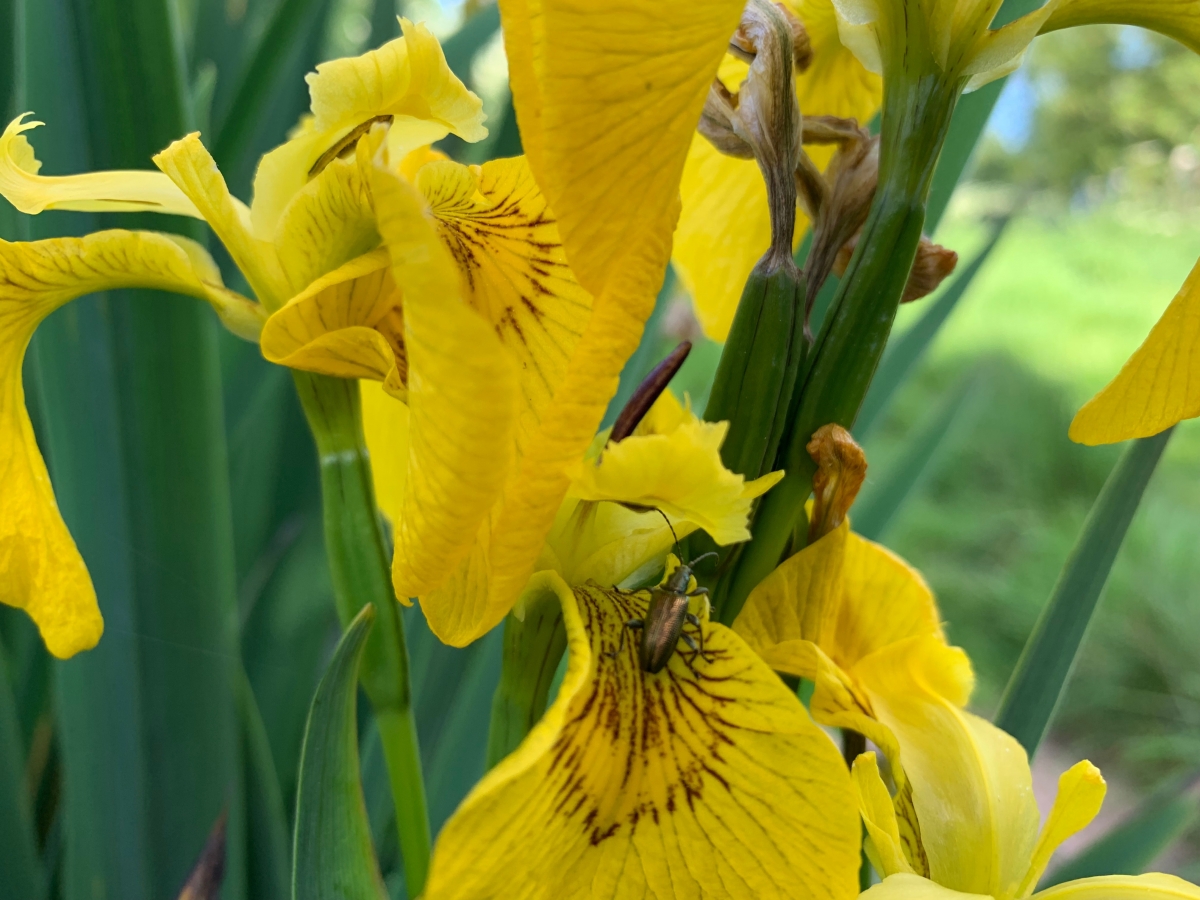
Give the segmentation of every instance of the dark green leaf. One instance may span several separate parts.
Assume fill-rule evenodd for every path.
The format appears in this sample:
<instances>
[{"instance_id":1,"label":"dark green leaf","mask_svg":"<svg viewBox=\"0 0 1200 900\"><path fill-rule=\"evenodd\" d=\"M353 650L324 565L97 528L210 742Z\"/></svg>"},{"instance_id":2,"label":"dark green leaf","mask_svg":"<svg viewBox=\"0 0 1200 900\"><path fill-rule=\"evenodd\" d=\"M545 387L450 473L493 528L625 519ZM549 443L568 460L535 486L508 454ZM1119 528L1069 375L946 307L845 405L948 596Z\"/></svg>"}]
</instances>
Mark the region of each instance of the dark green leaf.
<instances>
[{"instance_id":1,"label":"dark green leaf","mask_svg":"<svg viewBox=\"0 0 1200 900\"><path fill-rule=\"evenodd\" d=\"M289 893L289 875L290 869L287 819L281 791L265 728L248 678L241 672L238 688L238 707L245 767L245 791L247 812L248 880L248 896L260 900L287 900Z\"/></svg>"},{"instance_id":2,"label":"dark green leaf","mask_svg":"<svg viewBox=\"0 0 1200 900\"><path fill-rule=\"evenodd\" d=\"M371 46L376 47L400 35L400 30L398 22L398 10L396 0L375 0L372 10L371 22L370 41Z\"/></svg>"},{"instance_id":3,"label":"dark green leaf","mask_svg":"<svg viewBox=\"0 0 1200 900\"><path fill-rule=\"evenodd\" d=\"M859 441L864 441L889 405L897 390L904 382L969 288L999 241L1009 220L1004 218L996 224L988 241L968 266L963 269L949 286L934 300L921 318L903 334L890 341L855 422L854 432Z\"/></svg>"},{"instance_id":4,"label":"dark green leaf","mask_svg":"<svg viewBox=\"0 0 1200 900\"><path fill-rule=\"evenodd\" d=\"M297 799L293 872L293 897L297 900L313 900L382 898L386 896L371 842L371 833L360 781L356 716L358 665L375 617L374 607L367 604L348 627L313 697L305 734Z\"/></svg>"},{"instance_id":5,"label":"dark green leaf","mask_svg":"<svg viewBox=\"0 0 1200 900\"><path fill-rule=\"evenodd\" d=\"M1084 523L1083 529L1051 595L1030 636L1003 695L995 721L998 726L1016 737L1032 758L1048 726L1075 661L1076 655L1124 537L1173 430L1169 429L1159 435L1131 442L1114 468Z\"/></svg>"},{"instance_id":6,"label":"dark green leaf","mask_svg":"<svg viewBox=\"0 0 1200 900\"><path fill-rule=\"evenodd\" d=\"M1196 772L1191 772L1181 777L1173 778L1156 790L1111 830L1074 857L1048 874L1038 886L1039 890L1075 879L1108 875L1137 875L1142 873L1177 840L1185 834L1200 816L1200 797Z\"/></svg>"},{"instance_id":7,"label":"dark green leaf","mask_svg":"<svg viewBox=\"0 0 1200 900\"><path fill-rule=\"evenodd\" d=\"M621 373L617 392L607 408L602 427L610 427L644 378L659 361L661 350L661 324L676 287L677 279L673 267L668 266L663 285L658 294L654 309L645 324L641 340L637 348L627 361Z\"/></svg>"},{"instance_id":8,"label":"dark green leaf","mask_svg":"<svg viewBox=\"0 0 1200 900\"><path fill-rule=\"evenodd\" d=\"M30 808L26 777L26 757L3 645L0 641L0 871L5 874L0 880L0 900L36 900L44 896L44 880Z\"/></svg>"},{"instance_id":9,"label":"dark green leaf","mask_svg":"<svg viewBox=\"0 0 1200 900\"><path fill-rule=\"evenodd\" d=\"M960 424L964 411L972 405L978 382L976 378L971 377L948 397L927 419L925 424L909 438L906 445L882 476L877 478L868 473L868 481L853 509L852 520L854 530L868 539L879 540L903 504L930 470L939 451L943 449L952 430Z\"/></svg>"}]
</instances>

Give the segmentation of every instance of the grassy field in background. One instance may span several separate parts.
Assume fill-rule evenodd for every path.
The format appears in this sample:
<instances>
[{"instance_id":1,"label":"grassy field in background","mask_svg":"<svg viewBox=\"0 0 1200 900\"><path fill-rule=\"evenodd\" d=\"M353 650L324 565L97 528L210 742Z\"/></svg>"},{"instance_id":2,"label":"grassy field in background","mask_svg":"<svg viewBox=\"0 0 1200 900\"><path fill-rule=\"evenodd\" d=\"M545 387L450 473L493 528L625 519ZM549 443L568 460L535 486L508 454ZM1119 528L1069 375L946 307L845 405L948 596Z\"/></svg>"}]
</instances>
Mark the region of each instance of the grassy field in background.
<instances>
[{"instance_id":1,"label":"grassy field in background","mask_svg":"<svg viewBox=\"0 0 1200 900\"><path fill-rule=\"evenodd\" d=\"M873 478L882 478L905 441L953 387L972 376L978 381L971 400L951 429L919 485L883 539L923 571L937 595L953 641L968 649L980 676L974 706L990 713L1090 506L1120 450L1074 446L1065 435L1074 410L1109 379L1142 340L1200 255L1200 228L1163 229L1161 220L1113 208L1080 215L1025 215L1016 221L867 446ZM1127 539L1054 726L1057 740L1145 785L1200 759L1200 585L1200 427L1194 422L1179 427ZM947 221L937 238L969 257L983 236L969 211ZM902 312L900 329L922 312L919 304Z\"/></svg>"}]
</instances>

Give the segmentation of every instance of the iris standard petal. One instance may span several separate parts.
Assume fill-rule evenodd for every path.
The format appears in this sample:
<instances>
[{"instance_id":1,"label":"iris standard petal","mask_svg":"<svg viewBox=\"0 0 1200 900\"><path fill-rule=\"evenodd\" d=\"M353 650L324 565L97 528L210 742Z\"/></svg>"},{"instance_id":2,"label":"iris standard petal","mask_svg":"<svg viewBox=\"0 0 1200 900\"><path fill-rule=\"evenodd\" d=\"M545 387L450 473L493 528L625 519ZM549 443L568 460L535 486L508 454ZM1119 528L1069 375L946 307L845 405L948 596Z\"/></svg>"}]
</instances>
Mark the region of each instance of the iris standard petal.
<instances>
[{"instance_id":1,"label":"iris standard petal","mask_svg":"<svg viewBox=\"0 0 1200 900\"><path fill-rule=\"evenodd\" d=\"M5 487L0 493L0 602L24 609L36 623L50 653L65 659L96 644L104 627L87 569L58 511L46 468L37 446L25 406L21 372L24 353L37 324L57 308L86 293L121 287L155 288L187 294L218 304L236 304L235 296L221 288L216 268L201 247L179 237L126 231L104 231L81 238L64 238L25 243L0 242L0 481Z\"/></svg>"},{"instance_id":2,"label":"iris standard petal","mask_svg":"<svg viewBox=\"0 0 1200 900\"><path fill-rule=\"evenodd\" d=\"M852 764L852 779L858 798L859 807L869 840L866 845L866 850L876 871L885 878L893 874L902 873L912 874L912 867L906 855L892 798L880 775L875 753L869 752L860 755Z\"/></svg>"},{"instance_id":3,"label":"iris standard petal","mask_svg":"<svg viewBox=\"0 0 1200 900\"><path fill-rule=\"evenodd\" d=\"M1053 806L1042 828L1025 879L1015 895L1021 900L1031 894L1044 873L1054 853L1063 842L1089 825L1100 811L1106 792L1106 784L1098 768L1085 759L1075 765L1060 776Z\"/></svg>"},{"instance_id":4,"label":"iris standard petal","mask_svg":"<svg viewBox=\"0 0 1200 900\"><path fill-rule=\"evenodd\" d=\"M44 123L24 120L30 113L25 113L10 122L0 139L0 193L21 212L35 214L51 209L103 212L155 212L203 218L198 208L161 172L131 170L94 172L68 176L44 176L39 174L40 164L24 133Z\"/></svg>"},{"instance_id":5,"label":"iris standard petal","mask_svg":"<svg viewBox=\"0 0 1200 900\"><path fill-rule=\"evenodd\" d=\"M461 280L452 258L439 239L423 199L410 184L386 169L375 167L372 182L380 230L391 257L394 280L404 286L404 344L409 366L410 443L407 473L400 513L395 523L394 580L398 598L420 597L440 584L469 553L511 470L517 407L516 369L489 323L462 300Z\"/></svg>"},{"instance_id":6,"label":"iris standard petal","mask_svg":"<svg viewBox=\"0 0 1200 900\"><path fill-rule=\"evenodd\" d=\"M275 308L289 296L274 246L268 241L257 239L250 228L249 213L244 204L231 195L224 179L211 155L200 140L198 133L193 133L174 142L154 157L154 162L196 207L225 247L261 302L269 309Z\"/></svg>"},{"instance_id":7,"label":"iris standard petal","mask_svg":"<svg viewBox=\"0 0 1200 900\"><path fill-rule=\"evenodd\" d=\"M312 115L303 120L285 143L266 154L261 160L253 184L252 223L259 237L271 238L281 215L295 193L376 123L391 122L387 138L390 159L399 161L407 152L454 133L468 141L478 141L488 133L483 126L482 102L451 73L438 42L425 26L402 20L403 36L359 56L334 60L319 65L308 77Z\"/></svg>"},{"instance_id":8,"label":"iris standard petal","mask_svg":"<svg viewBox=\"0 0 1200 900\"><path fill-rule=\"evenodd\" d=\"M377 503L381 511L394 523L399 517L407 475L410 435L409 411L407 405L386 392L377 381L365 380L360 382L360 386L364 433L372 462L373 479Z\"/></svg>"},{"instance_id":9,"label":"iris standard petal","mask_svg":"<svg viewBox=\"0 0 1200 900\"><path fill-rule=\"evenodd\" d=\"M444 828L435 849L426 898L729 897L851 898L855 896L859 830L849 777L833 743L814 725L795 697L740 639L721 625L702 623L706 659L682 651L661 672L650 676L639 668L634 641L621 641L627 619L645 613L648 592L622 593L591 586L571 590L554 572L537 575L561 598L569 644L569 666L557 699L521 745L478 784Z\"/></svg>"},{"instance_id":10,"label":"iris standard petal","mask_svg":"<svg viewBox=\"0 0 1200 900\"><path fill-rule=\"evenodd\" d=\"M1071 440L1090 445L1113 443L1157 434L1183 420L1200 415L1200 263L1198 263L1179 292L1141 346L1126 363L1118 375L1080 410L1070 426Z\"/></svg>"}]
</instances>

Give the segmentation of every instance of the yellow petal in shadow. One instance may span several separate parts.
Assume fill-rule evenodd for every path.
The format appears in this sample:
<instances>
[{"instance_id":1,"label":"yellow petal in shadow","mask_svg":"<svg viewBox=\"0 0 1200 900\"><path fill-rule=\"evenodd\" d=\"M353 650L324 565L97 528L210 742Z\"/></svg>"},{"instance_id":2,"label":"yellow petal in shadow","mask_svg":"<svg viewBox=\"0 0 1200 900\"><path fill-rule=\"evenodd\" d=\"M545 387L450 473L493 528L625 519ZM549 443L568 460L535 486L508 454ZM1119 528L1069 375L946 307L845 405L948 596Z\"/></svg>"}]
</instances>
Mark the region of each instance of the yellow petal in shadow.
<instances>
[{"instance_id":1,"label":"yellow petal in shadow","mask_svg":"<svg viewBox=\"0 0 1200 900\"><path fill-rule=\"evenodd\" d=\"M394 368L399 369L399 382L407 380L407 361L403 343L403 318L401 295L395 284L387 249L381 248L351 261L316 281L271 316L263 329L261 347L264 358L277 364L344 378L365 378L383 382Z\"/></svg>"},{"instance_id":2,"label":"yellow petal in shadow","mask_svg":"<svg viewBox=\"0 0 1200 900\"><path fill-rule=\"evenodd\" d=\"M1078 412L1070 428L1070 439L1088 445L1108 444L1157 434L1185 419L1200 416L1200 263L1196 264L1183 286L1143 344L1126 363L1117 377Z\"/></svg>"},{"instance_id":3,"label":"yellow petal in shadow","mask_svg":"<svg viewBox=\"0 0 1200 900\"><path fill-rule=\"evenodd\" d=\"M1138 876L1121 875L1086 878L1059 884L1033 895L1040 900L1200 900L1200 888L1176 876L1155 873Z\"/></svg>"},{"instance_id":4,"label":"yellow petal in shadow","mask_svg":"<svg viewBox=\"0 0 1200 900\"><path fill-rule=\"evenodd\" d=\"M440 241L421 197L409 183L379 166L373 170L372 185L379 215L379 230L389 251L395 282L404 285L404 343L409 365L408 391L410 444L404 493L396 525L393 576L398 598L424 596L446 580L472 549L476 536L511 472L517 405L516 369L488 322L462 300L461 280L450 255Z\"/></svg>"},{"instance_id":5,"label":"yellow petal in shadow","mask_svg":"<svg viewBox=\"0 0 1200 900\"><path fill-rule=\"evenodd\" d=\"M897 873L912 873L912 868L904 852L892 798L880 776L875 754L869 751L859 756L852 764L852 779L858 798L859 807L868 835L866 849L874 867L884 878Z\"/></svg>"},{"instance_id":6,"label":"yellow petal in shadow","mask_svg":"<svg viewBox=\"0 0 1200 900\"><path fill-rule=\"evenodd\" d=\"M44 123L24 120L31 113L25 113L10 122L0 139L0 193L21 212L34 215L50 209L102 212L154 212L203 218L196 206L163 173L147 171L106 171L66 176L44 176L39 174L40 164L24 133Z\"/></svg>"},{"instance_id":7,"label":"yellow petal in shadow","mask_svg":"<svg viewBox=\"0 0 1200 900\"><path fill-rule=\"evenodd\" d=\"M1088 826L1099 812L1106 793L1106 784L1099 770L1089 761L1085 760L1078 763L1060 776L1057 793L1050 813L1042 828L1025 879L1016 896L1020 898L1028 897L1037 885L1054 853L1063 842Z\"/></svg>"},{"instance_id":8,"label":"yellow petal in shadow","mask_svg":"<svg viewBox=\"0 0 1200 900\"><path fill-rule=\"evenodd\" d=\"M378 506L392 524L399 518L406 480L410 438L409 407L390 395L377 381L363 380L360 385L364 432L372 462L373 479Z\"/></svg>"},{"instance_id":9,"label":"yellow petal in shadow","mask_svg":"<svg viewBox=\"0 0 1200 900\"><path fill-rule=\"evenodd\" d=\"M1200 53L1200 8L1191 0L1057 0L1051 0L1052 13L1041 29L1043 33L1086 24L1121 24L1137 26L1161 33L1178 41L1195 52Z\"/></svg>"},{"instance_id":10,"label":"yellow petal in shadow","mask_svg":"<svg viewBox=\"0 0 1200 900\"><path fill-rule=\"evenodd\" d=\"M334 159L346 151L376 123L390 123L386 140L391 160L400 160L411 150L434 142L452 133L468 141L478 141L488 134L483 122L482 102L451 73L437 40L425 26L402 20L403 36L356 57L332 60L321 64L308 77L312 115L306 118L285 143L266 154L261 160L254 180L252 214L255 231L261 237L273 236L280 216L295 194Z\"/></svg>"},{"instance_id":11,"label":"yellow petal in shadow","mask_svg":"<svg viewBox=\"0 0 1200 900\"><path fill-rule=\"evenodd\" d=\"M180 238L150 233L105 230L80 238L64 238L25 243L0 242L0 484L0 602L24 609L36 623L50 653L63 659L96 645L104 626L87 569L58 511L46 468L37 446L25 406L21 374L24 352L38 324L58 307L84 294L120 287L143 287L173 291L220 303L225 302L227 292L205 279L215 278L216 267L199 246Z\"/></svg>"},{"instance_id":12,"label":"yellow petal in shadow","mask_svg":"<svg viewBox=\"0 0 1200 900\"><path fill-rule=\"evenodd\" d=\"M795 697L744 643L726 628L703 620L704 659L683 649L655 676L640 670L633 640L620 641L628 618L644 615L649 592L630 594L588 586L572 591L555 573L539 573L535 587L556 592L563 607L570 651L567 673L557 699L521 745L478 784L444 828L434 852L426 895L429 900L456 898L745 897L854 898L860 831L849 777L833 743L812 723Z\"/></svg>"}]
</instances>

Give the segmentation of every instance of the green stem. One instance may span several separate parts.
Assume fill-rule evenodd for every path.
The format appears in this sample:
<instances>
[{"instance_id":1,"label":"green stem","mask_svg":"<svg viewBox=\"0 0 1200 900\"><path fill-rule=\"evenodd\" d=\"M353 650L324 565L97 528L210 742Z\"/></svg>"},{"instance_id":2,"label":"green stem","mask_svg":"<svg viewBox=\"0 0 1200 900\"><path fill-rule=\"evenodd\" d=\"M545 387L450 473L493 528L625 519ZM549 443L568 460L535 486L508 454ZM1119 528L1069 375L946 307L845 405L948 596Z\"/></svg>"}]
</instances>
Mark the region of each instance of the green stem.
<instances>
[{"instance_id":1,"label":"green stem","mask_svg":"<svg viewBox=\"0 0 1200 900\"><path fill-rule=\"evenodd\" d=\"M505 622L504 653L500 680L493 699L487 758L488 770L516 748L542 716L548 703L549 691L567 642L560 603L555 595L547 593L527 606L523 621L510 613Z\"/></svg>"},{"instance_id":2,"label":"green stem","mask_svg":"<svg viewBox=\"0 0 1200 900\"><path fill-rule=\"evenodd\" d=\"M921 237L930 184L961 86L936 74L897 76L885 84L879 186L855 252L813 348L801 391L796 392L794 409L780 455L786 478L766 495L755 514L753 543L743 546L727 576L728 586L719 619L732 624L752 589L776 567L785 551L797 516L802 513L815 467L805 448L814 430L830 422L852 427L887 342Z\"/></svg>"},{"instance_id":3,"label":"green stem","mask_svg":"<svg viewBox=\"0 0 1200 900\"><path fill-rule=\"evenodd\" d=\"M390 578L390 555L375 499L369 456L363 433L359 390L357 382L293 371L300 399L316 442L320 461L326 545L339 618L345 628L367 602L376 606L376 624L368 640L360 667L360 680L375 713L387 765L408 892L413 898L422 892L428 869L431 839L411 695L409 667L403 624Z\"/></svg>"}]
</instances>

